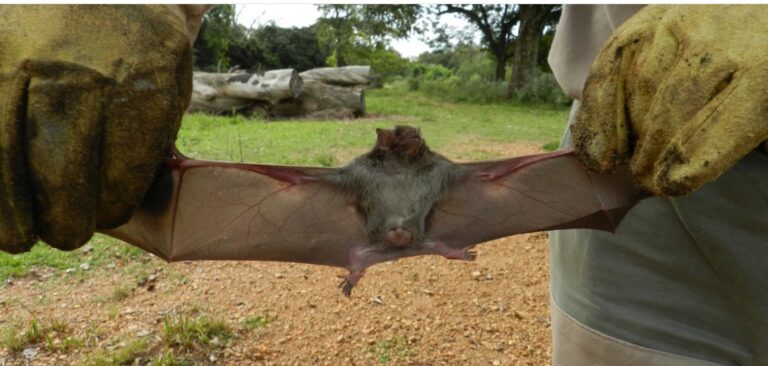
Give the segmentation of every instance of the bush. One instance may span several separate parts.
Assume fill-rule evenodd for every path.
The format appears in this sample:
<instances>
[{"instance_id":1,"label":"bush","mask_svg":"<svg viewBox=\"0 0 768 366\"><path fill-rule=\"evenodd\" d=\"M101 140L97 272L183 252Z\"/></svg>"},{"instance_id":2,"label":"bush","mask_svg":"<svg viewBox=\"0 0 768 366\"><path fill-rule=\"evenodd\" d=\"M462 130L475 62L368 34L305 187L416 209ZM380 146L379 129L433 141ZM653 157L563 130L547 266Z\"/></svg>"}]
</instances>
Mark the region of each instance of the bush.
<instances>
[{"instance_id":1,"label":"bush","mask_svg":"<svg viewBox=\"0 0 768 366\"><path fill-rule=\"evenodd\" d=\"M566 106L570 104L570 99L562 90L552 74L539 71L533 81L520 90L511 95L514 100L524 103L539 104L547 104L559 106Z\"/></svg>"}]
</instances>

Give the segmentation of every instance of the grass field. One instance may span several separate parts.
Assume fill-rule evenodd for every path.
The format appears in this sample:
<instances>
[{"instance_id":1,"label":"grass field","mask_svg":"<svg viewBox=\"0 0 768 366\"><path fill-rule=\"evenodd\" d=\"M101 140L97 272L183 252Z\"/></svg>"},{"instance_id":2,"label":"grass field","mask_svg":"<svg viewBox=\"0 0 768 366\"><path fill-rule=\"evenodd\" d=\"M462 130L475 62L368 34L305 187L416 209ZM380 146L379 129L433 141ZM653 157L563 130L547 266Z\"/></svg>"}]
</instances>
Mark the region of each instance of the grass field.
<instances>
[{"instance_id":1,"label":"grass field","mask_svg":"<svg viewBox=\"0 0 768 366\"><path fill-rule=\"evenodd\" d=\"M385 88L371 91L366 95L368 117L357 120L331 121L266 121L235 116L223 117L200 115L189 115L185 117L177 142L179 150L194 158L244 162L322 166L338 166L371 147L375 139L374 128L390 128L395 125L407 124L419 127L431 147L453 159L466 161L498 158L503 157L482 147L486 145L520 142L530 142L550 150L556 147L568 114L566 110L543 106L531 106L500 103L490 104L453 104L434 100L412 92ZM123 245L114 245L117 241L103 236L97 236L90 242L88 251L61 252L42 245L36 246L31 252L14 256L0 253L0 289L8 278L25 276L38 270L80 272L85 268L101 265L114 260L138 255L139 250Z\"/></svg>"}]
</instances>

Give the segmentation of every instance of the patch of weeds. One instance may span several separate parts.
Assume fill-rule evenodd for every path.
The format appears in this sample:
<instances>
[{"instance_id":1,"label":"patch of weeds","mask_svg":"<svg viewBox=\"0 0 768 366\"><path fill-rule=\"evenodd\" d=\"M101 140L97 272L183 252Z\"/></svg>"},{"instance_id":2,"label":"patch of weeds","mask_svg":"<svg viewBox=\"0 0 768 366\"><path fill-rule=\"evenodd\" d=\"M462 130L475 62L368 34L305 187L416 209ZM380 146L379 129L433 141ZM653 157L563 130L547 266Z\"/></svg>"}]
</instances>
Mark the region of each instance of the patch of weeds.
<instances>
[{"instance_id":1,"label":"patch of weeds","mask_svg":"<svg viewBox=\"0 0 768 366\"><path fill-rule=\"evenodd\" d=\"M108 319L113 320L120 314L120 309L119 307L114 305L110 305L107 309L107 315Z\"/></svg>"},{"instance_id":2,"label":"patch of weeds","mask_svg":"<svg viewBox=\"0 0 768 366\"><path fill-rule=\"evenodd\" d=\"M247 330L251 330L255 329L262 328L271 323L276 319L275 317L267 314L268 315L262 315L248 316L244 321L244 325Z\"/></svg>"},{"instance_id":3,"label":"patch of weeds","mask_svg":"<svg viewBox=\"0 0 768 366\"><path fill-rule=\"evenodd\" d=\"M125 244L118 240L102 235L96 235L83 248L71 251L62 251L51 247L41 242L34 245L29 252L13 255L0 252L0 287L4 286L5 281L10 277L20 278L28 276L40 270L68 271L64 273L75 275L73 279L80 279L88 276L97 267L119 260L127 261L136 259L147 255L143 250ZM70 276L50 276L51 280L62 280Z\"/></svg>"},{"instance_id":4,"label":"patch of weeds","mask_svg":"<svg viewBox=\"0 0 768 366\"><path fill-rule=\"evenodd\" d=\"M55 352L72 350L83 346L85 342L82 339L69 335L69 329L65 324L59 321L53 321L49 323L41 323L38 319L33 319L28 328L19 327L18 325L13 325L6 327L0 340L0 345L13 352L19 352L28 346L36 344L42 346L44 349Z\"/></svg>"},{"instance_id":5,"label":"patch of weeds","mask_svg":"<svg viewBox=\"0 0 768 366\"><path fill-rule=\"evenodd\" d=\"M542 146L543 149L548 152L557 150L560 146L560 142L558 141L552 141L547 143Z\"/></svg>"},{"instance_id":6,"label":"patch of weeds","mask_svg":"<svg viewBox=\"0 0 768 366\"><path fill-rule=\"evenodd\" d=\"M385 340L378 341L374 345L367 348L367 352L373 355L378 362L382 364L386 364L395 361L401 363L410 357L414 355L414 351L408 346L405 338L400 336L396 336Z\"/></svg>"},{"instance_id":7,"label":"patch of weeds","mask_svg":"<svg viewBox=\"0 0 768 366\"><path fill-rule=\"evenodd\" d=\"M190 366L195 365L193 361L187 358L182 356L180 357L175 355L172 350L168 350L155 357L152 361L152 366Z\"/></svg>"},{"instance_id":8,"label":"patch of weeds","mask_svg":"<svg viewBox=\"0 0 768 366\"><path fill-rule=\"evenodd\" d=\"M114 289L110 297L110 300L118 302L127 299L132 293L134 289L135 288L126 287L122 286Z\"/></svg>"},{"instance_id":9,"label":"patch of weeds","mask_svg":"<svg viewBox=\"0 0 768 366\"><path fill-rule=\"evenodd\" d=\"M223 348L229 339L234 337L230 327L225 321L218 319L213 319L205 315L201 315L194 318L182 315L166 316L163 321L163 326L162 339L169 347L178 347L185 350L216 349Z\"/></svg>"},{"instance_id":10,"label":"patch of weeds","mask_svg":"<svg viewBox=\"0 0 768 366\"><path fill-rule=\"evenodd\" d=\"M136 359L145 355L147 347L147 339L142 337L143 338L136 338L126 342L124 346L116 349L102 348L89 354L81 363L84 365L93 366L101 366L126 365L133 364Z\"/></svg>"}]
</instances>

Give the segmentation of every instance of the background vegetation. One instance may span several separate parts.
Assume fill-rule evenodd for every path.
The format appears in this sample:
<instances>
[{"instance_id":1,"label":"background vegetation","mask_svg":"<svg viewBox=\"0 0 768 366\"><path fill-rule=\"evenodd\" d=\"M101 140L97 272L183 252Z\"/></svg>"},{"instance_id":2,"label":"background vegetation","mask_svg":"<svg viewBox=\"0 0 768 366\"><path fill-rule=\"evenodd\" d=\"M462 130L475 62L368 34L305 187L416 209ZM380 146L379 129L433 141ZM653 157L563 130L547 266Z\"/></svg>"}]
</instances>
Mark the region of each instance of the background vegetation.
<instances>
[{"instance_id":1,"label":"background vegetation","mask_svg":"<svg viewBox=\"0 0 768 366\"><path fill-rule=\"evenodd\" d=\"M318 5L321 15L313 25L300 28L283 28L271 23L259 24L249 28L237 23L234 5L220 5L206 15L195 48L195 67L200 70L222 72L233 69L258 70L294 68L300 71L325 66L370 65L384 83L392 83L411 91L419 91L442 100L456 102L518 102L564 106L569 102L556 83L546 63L546 58L561 8L553 5L436 5ZM389 45L394 40L418 36L430 45L432 50L411 59L404 58ZM449 13L465 19L470 26L465 29L452 29L439 21Z\"/></svg>"}]
</instances>

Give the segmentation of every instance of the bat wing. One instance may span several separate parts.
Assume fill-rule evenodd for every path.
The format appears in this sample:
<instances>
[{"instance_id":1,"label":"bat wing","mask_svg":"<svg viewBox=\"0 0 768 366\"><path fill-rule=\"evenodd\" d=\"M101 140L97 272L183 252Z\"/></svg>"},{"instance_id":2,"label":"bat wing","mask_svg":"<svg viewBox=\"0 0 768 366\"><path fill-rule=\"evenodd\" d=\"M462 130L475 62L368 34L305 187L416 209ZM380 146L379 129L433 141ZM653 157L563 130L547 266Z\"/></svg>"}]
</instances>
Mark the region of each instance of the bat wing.
<instances>
[{"instance_id":1,"label":"bat wing","mask_svg":"<svg viewBox=\"0 0 768 366\"><path fill-rule=\"evenodd\" d=\"M634 184L626 169L607 174L596 174L588 172L569 149L551 153L527 156L492 162L461 164L467 169L463 177L435 206L427 224L427 236L452 248L463 248L486 241L515 234L537 231L572 228L589 228L614 231L623 217L643 196Z\"/></svg>"},{"instance_id":2,"label":"bat wing","mask_svg":"<svg viewBox=\"0 0 768 366\"><path fill-rule=\"evenodd\" d=\"M353 197L319 178L323 175L333 173L334 169L286 167L252 164L242 164L180 159L170 162L147 195L146 204L138 210L127 224L104 232L155 254L169 261L186 260L259 260L286 261L346 267L349 248L367 243L364 220L356 209Z\"/></svg>"}]
</instances>

